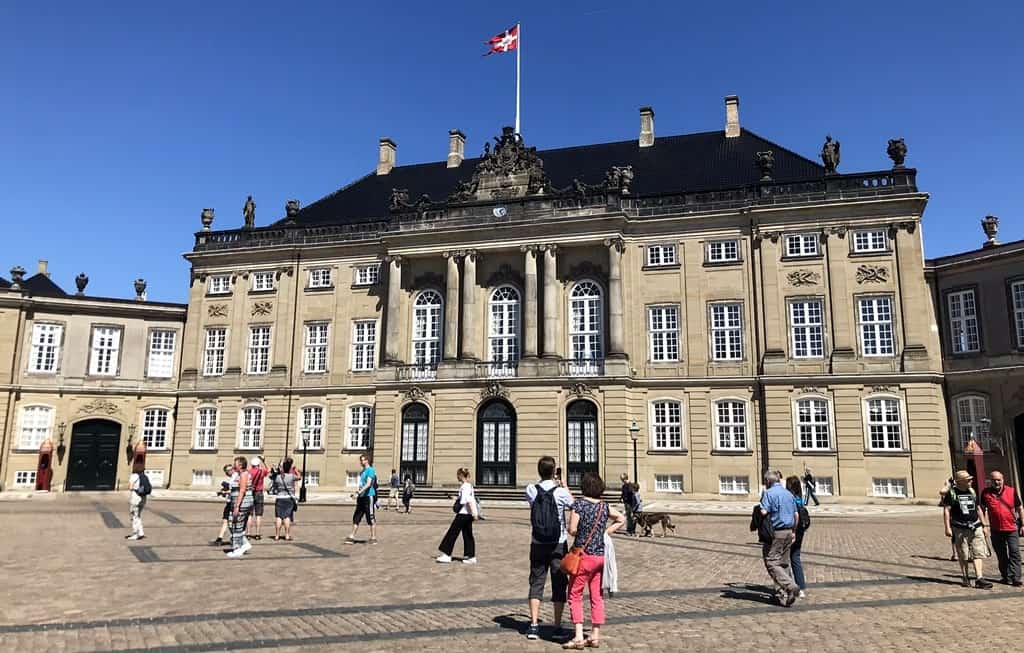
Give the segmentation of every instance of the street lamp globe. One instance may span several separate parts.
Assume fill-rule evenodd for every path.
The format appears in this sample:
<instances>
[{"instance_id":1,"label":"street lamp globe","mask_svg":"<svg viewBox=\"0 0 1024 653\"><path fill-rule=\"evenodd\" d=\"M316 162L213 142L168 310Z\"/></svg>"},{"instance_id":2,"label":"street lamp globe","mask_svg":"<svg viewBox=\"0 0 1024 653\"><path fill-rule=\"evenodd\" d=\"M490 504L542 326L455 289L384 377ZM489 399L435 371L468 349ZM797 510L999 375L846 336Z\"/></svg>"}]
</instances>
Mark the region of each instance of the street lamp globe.
<instances>
[{"instance_id":1,"label":"street lamp globe","mask_svg":"<svg viewBox=\"0 0 1024 653\"><path fill-rule=\"evenodd\" d=\"M628 428L629 435L634 442L639 439L640 428L637 421L633 420Z\"/></svg>"}]
</instances>

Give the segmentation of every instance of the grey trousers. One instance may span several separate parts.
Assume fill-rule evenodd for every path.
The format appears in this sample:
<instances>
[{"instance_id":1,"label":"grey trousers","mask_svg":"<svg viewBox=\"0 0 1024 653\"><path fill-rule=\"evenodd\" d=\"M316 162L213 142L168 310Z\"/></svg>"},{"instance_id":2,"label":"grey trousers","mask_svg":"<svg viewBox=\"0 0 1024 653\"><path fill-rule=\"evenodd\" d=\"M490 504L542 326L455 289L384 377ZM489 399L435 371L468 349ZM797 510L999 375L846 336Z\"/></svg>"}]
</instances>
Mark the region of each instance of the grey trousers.
<instances>
[{"instance_id":1,"label":"grey trousers","mask_svg":"<svg viewBox=\"0 0 1024 653\"><path fill-rule=\"evenodd\" d=\"M1001 578L1005 578L1012 582L1021 580L1021 560L1019 546L1019 537L1016 531L993 531L991 533L992 547L996 553Z\"/></svg>"},{"instance_id":2,"label":"grey trousers","mask_svg":"<svg viewBox=\"0 0 1024 653\"><path fill-rule=\"evenodd\" d=\"M777 586L788 592L798 592L800 588L795 582L790 569L790 551L792 543L791 537L792 533L791 529L782 531L776 531L774 539L770 542L763 544L763 555L765 566L770 576Z\"/></svg>"}]
</instances>

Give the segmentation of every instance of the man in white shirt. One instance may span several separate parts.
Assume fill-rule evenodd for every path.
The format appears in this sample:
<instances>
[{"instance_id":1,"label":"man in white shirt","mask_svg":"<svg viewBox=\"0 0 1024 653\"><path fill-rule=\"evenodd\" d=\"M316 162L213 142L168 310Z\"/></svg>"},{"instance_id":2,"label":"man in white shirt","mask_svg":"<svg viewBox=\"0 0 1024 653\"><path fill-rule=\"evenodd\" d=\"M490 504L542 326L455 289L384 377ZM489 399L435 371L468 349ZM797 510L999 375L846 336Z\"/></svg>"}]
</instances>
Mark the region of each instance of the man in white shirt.
<instances>
[{"instance_id":1,"label":"man in white shirt","mask_svg":"<svg viewBox=\"0 0 1024 653\"><path fill-rule=\"evenodd\" d=\"M129 480L129 485L130 497L129 502L132 530L132 534L125 537L125 539L132 540L140 540L145 538L141 514L146 502L146 497L140 494L139 490L142 486L141 478L144 474L144 469L135 466Z\"/></svg>"},{"instance_id":2,"label":"man in white shirt","mask_svg":"<svg viewBox=\"0 0 1024 653\"><path fill-rule=\"evenodd\" d=\"M562 617L567 595L568 577L559 569L567 548L566 511L570 509L574 500L570 492L554 479L556 464L551 456L543 456L538 462L539 482L526 487L526 497L531 506L531 519L530 578L529 601L531 621L527 633L528 639L539 639L539 611L547 576L550 572L552 584L552 598L556 636L561 629ZM557 531L554 524L550 522L552 509L557 513Z\"/></svg>"}]
</instances>

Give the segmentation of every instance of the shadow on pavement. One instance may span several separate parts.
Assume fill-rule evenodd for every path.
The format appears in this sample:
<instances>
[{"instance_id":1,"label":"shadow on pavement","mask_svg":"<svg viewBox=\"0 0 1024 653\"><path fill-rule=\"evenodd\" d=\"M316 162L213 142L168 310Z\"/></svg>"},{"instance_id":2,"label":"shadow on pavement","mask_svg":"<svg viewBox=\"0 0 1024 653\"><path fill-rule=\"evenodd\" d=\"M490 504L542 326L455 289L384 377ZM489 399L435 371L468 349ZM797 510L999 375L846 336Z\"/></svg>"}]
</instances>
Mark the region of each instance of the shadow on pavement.
<instances>
[{"instance_id":1,"label":"shadow on pavement","mask_svg":"<svg viewBox=\"0 0 1024 653\"><path fill-rule=\"evenodd\" d=\"M757 585L728 583L728 588L722 591L722 597L731 599L744 600L777 606L775 590L763 585Z\"/></svg>"}]
</instances>

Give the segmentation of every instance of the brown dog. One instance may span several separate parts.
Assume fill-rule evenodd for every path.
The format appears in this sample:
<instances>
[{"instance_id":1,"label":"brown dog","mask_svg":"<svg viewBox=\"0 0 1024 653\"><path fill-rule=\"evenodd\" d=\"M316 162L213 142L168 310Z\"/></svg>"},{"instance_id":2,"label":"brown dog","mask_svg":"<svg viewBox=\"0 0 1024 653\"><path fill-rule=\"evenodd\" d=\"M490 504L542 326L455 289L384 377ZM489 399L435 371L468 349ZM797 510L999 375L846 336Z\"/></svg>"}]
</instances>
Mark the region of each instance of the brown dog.
<instances>
[{"instance_id":1,"label":"brown dog","mask_svg":"<svg viewBox=\"0 0 1024 653\"><path fill-rule=\"evenodd\" d=\"M665 537L670 529L675 534L675 527L672 523L669 513L653 512L641 512L636 514L635 518L638 525L643 528L643 536L648 537L652 535L654 526L660 524L662 528L662 533L661 537Z\"/></svg>"}]
</instances>

